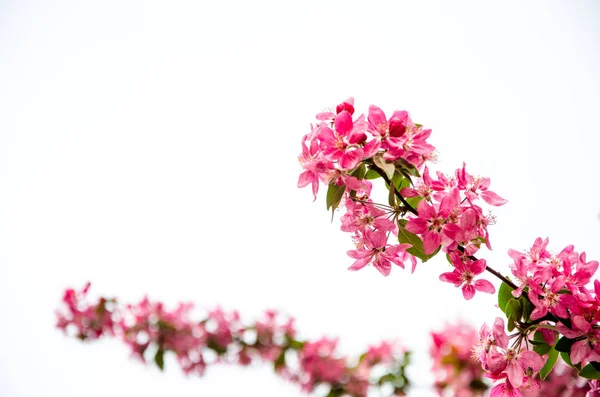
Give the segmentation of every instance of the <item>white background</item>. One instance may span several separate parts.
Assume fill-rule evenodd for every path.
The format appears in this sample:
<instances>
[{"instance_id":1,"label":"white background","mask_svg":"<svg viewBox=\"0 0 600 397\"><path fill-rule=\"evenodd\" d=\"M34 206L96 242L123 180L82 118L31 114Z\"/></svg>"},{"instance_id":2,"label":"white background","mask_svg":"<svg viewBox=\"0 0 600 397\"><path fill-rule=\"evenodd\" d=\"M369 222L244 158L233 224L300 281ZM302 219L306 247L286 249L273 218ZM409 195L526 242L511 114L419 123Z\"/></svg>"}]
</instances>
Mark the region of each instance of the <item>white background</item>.
<instances>
[{"instance_id":1,"label":"white background","mask_svg":"<svg viewBox=\"0 0 600 397\"><path fill-rule=\"evenodd\" d=\"M0 396L178 396L301 395L297 388L276 378L266 366L251 369L212 367L204 378L185 378L170 360L165 373L130 360L127 348L114 339L85 346L54 329L54 312L64 288L92 282L92 293L118 296L135 302L145 294L173 305L180 300L239 309L250 319L269 306L294 314L302 337L341 336L341 351L352 354L381 339L398 337L416 353L411 375L417 386L411 396L429 396L428 331L460 316L477 326L497 316L493 297L480 294L467 303L456 288L436 278L449 267L441 257L419 266L415 275L396 267L386 279L371 267L349 273L351 240L326 213L323 193L313 204L310 189L296 189L300 143L316 112L354 95L358 114L374 102L390 114L395 109L409 109L414 120L434 130L430 140L440 151L438 168L450 173L465 160L471 173L492 177L491 189L510 201L495 212L499 221L491 229L494 252L481 252L493 267L507 274L507 248L527 249L537 236L549 236L555 251L572 242L590 258L600 259L599 122L600 100L600 8L595 1L472 2L328 1L60 2L4 0L0 10Z\"/></svg>"}]
</instances>

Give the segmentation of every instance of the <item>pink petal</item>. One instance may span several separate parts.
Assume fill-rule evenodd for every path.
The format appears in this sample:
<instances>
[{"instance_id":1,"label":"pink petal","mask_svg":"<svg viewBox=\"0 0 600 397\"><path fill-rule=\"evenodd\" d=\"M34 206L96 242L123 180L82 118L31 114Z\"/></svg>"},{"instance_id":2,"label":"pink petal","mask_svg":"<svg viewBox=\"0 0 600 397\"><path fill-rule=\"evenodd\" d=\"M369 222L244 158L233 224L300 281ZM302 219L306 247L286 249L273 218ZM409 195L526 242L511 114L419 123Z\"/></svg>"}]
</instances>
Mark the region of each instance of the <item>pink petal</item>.
<instances>
[{"instance_id":1,"label":"pink petal","mask_svg":"<svg viewBox=\"0 0 600 397\"><path fill-rule=\"evenodd\" d=\"M545 360L538 354L533 351L528 350L526 351L522 351L519 358L519 362L525 367L533 368L534 373L538 371L545 365Z\"/></svg>"},{"instance_id":2,"label":"pink petal","mask_svg":"<svg viewBox=\"0 0 600 397\"><path fill-rule=\"evenodd\" d=\"M334 123L335 123L335 130L341 135L346 135L350 131L351 131L353 126L352 117L348 111L344 110L336 115Z\"/></svg>"},{"instance_id":3,"label":"pink petal","mask_svg":"<svg viewBox=\"0 0 600 397\"><path fill-rule=\"evenodd\" d=\"M480 195L485 202L491 205L496 206L500 206L506 203L507 201L508 200L504 199L497 194L493 192L489 191L484 191L480 193Z\"/></svg>"},{"instance_id":4,"label":"pink petal","mask_svg":"<svg viewBox=\"0 0 600 397\"><path fill-rule=\"evenodd\" d=\"M441 238L440 234L433 232L426 232L423 236L423 247L425 255L431 255L439 247L441 242Z\"/></svg>"},{"instance_id":5,"label":"pink petal","mask_svg":"<svg viewBox=\"0 0 600 397\"><path fill-rule=\"evenodd\" d=\"M588 322L584 317L579 315L575 315L572 319L573 324L580 330L584 333L589 333L592 329L591 325Z\"/></svg>"},{"instance_id":6,"label":"pink petal","mask_svg":"<svg viewBox=\"0 0 600 397\"><path fill-rule=\"evenodd\" d=\"M507 376L510 383L515 387L522 387L524 374L523 369L515 362L511 362L507 367Z\"/></svg>"},{"instance_id":7,"label":"pink petal","mask_svg":"<svg viewBox=\"0 0 600 397\"><path fill-rule=\"evenodd\" d=\"M574 364L578 364L584 359L592 352L587 339L586 339L575 342L572 346L570 353L571 362Z\"/></svg>"},{"instance_id":8,"label":"pink petal","mask_svg":"<svg viewBox=\"0 0 600 397\"><path fill-rule=\"evenodd\" d=\"M447 282L454 284L458 287L462 284L462 280L461 279L460 274L459 274L455 272L447 272L440 275L439 278L440 281Z\"/></svg>"},{"instance_id":9,"label":"pink petal","mask_svg":"<svg viewBox=\"0 0 600 397\"><path fill-rule=\"evenodd\" d=\"M472 285L468 284L465 284L462 288L463 295L466 300L468 300L472 299L475 293L475 289Z\"/></svg>"},{"instance_id":10,"label":"pink petal","mask_svg":"<svg viewBox=\"0 0 600 397\"><path fill-rule=\"evenodd\" d=\"M481 279L475 281L474 285L477 290L481 292L490 293L492 294L495 293L495 287L487 280Z\"/></svg>"},{"instance_id":11,"label":"pink petal","mask_svg":"<svg viewBox=\"0 0 600 397\"><path fill-rule=\"evenodd\" d=\"M368 119L369 123L379 132L383 132L380 127L387 128L387 119L384 112L378 107L372 104L369 108L369 112Z\"/></svg>"},{"instance_id":12,"label":"pink petal","mask_svg":"<svg viewBox=\"0 0 600 397\"><path fill-rule=\"evenodd\" d=\"M371 258L369 256L368 258L358 259L347 269L350 270L354 271L362 269L364 267L370 262Z\"/></svg>"},{"instance_id":13,"label":"pink petal","mask_svg":"<svg viewBox=\"0 0 600 397\"><path fill-rule=\"evenodd\" d=\"M478 259L470 264L469 267L471 271L472 271L474 275L478 275L482 273L486 268L486 261L483 259Z\"/></svg>"},{"instance_id":14,"label":"pink petal","mask_svg":"<svg viewBox=\"0 0 600 397\"><path fill-rule=\"evenodd\" d=\"M387 276L389 275L391 270L391 266L390 262L384 259L380 259L375 261L374 264L375 267L382 275Z\"/></svg>"},{"instance_id":15,"label":"pink petal","mask_svg":"<svg viewBox=\"0 0 600 397\"><path fill-rule=\"evenodd\" d=\"M425 233L428 229L428 224L427 220L420 218L413 218L406 224L405 229L410 232L414 234L421 234Z\"/></svg>"}]
</instances>

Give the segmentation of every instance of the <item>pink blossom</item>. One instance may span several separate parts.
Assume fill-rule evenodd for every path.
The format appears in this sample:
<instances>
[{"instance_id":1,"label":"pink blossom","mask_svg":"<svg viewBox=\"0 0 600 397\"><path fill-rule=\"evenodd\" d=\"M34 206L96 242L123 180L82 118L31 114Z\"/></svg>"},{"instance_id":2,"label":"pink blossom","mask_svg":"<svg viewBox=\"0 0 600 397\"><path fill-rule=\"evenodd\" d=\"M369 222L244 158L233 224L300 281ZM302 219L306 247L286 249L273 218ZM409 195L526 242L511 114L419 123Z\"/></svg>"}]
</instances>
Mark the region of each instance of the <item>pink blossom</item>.
<instances>
[{"instance_id":1,"label":"pink blossom","mask_svg":"<svg viewBox=\"0 0 600 397\"><path fill-rule=\"evenodd\" d=\"M364 248L360 249L347 251L348 255L357 260L349 268L349 270L357 270L361 269L370 263L385 276L389 275L392 263L404 268L404 261L408 259L408 254L406 254L406 249L412 246L409 244L399 244L393 245L387 244L387 236L385 232L381 231L375 231L367 229L363 237Z\"/></svg>"},{"instance_id":2,"label":"pink blossom","mask_svg":"<svg viewBox=\"0 0 600 397\"><path fill-rule=\"evenodd\" d=\"M462 169L456 171L456 175L459 185L459 189L464 190L467 198L471 201L473 201L480 196L488 204L495 206L500 206L508 202L495 193L488 190L490 183L490 179L486 177L480 178L481 177L475 178L466 172L466 167L464 162Z\"/></svg>"},{"instance_id":3,"label":"pink blossom","mask_svg":"<svg viewBox=\"0 0 600 397\"><path fill-rule=\"evenodd\" d=\"M474 261L468 258L461 258L461 256L455 252L449 254L452 262L455 267L453 271L441 274L439 278L441 281L453 283L457 287L462 287L463 296L467 300L472 299L476 291L479 291L489 293L495 293L495 288L489 281L482 279L474 281L474 277L482 273L486 267L486 263L484 259L481 259Z\"/></svg>"}]
</instances>

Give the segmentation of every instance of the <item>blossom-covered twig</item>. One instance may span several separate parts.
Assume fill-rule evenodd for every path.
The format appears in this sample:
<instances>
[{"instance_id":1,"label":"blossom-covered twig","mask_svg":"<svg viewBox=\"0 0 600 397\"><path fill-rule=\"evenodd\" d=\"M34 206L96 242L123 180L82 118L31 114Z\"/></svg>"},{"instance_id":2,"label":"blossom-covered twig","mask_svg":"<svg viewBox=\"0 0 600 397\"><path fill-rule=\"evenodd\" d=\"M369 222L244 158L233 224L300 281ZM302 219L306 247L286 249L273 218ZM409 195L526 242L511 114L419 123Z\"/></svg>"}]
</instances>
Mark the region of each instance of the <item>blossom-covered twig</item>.
<instances>
[{"instance_id":1,"label":"blossom-covered twig","mask_svg":"<svg viewBox=\"0 0 600 397\"><path fill-rule=\"evenodd\" d=\"M366 352L354 359L337 353L337 339L324 337L314 340L298 340L294 319L283 315L273 310L266 311L261 318L251 323L244 323L236 311L228 312L218 308L209 311L204 315L192 320L193 304L181 303L174 309L167 309L163 303L145 299L136 304L122 304L115 298L101 297L94 301L88 299L89 283L81 290L67 289L64 294L62 307L57 312L57 326L67 334L85 341L92 341L104 337L118 338L129 346L134 357L145 363L153 362L162 370L165 364L165 354L173 354L185 374L203 375L208 366L215 363L247 365L257 362L270 364L278 375L300 386L304 392L314 392L317 387L329 397L348 396L365 397L370 389L386 386L394 396L405 396L410 385L404 371L409 361L409 352L394 342L384 341L368 348ZM380 367L375 375L372 370L375 366Z\"/></svg>"}]
</instances>

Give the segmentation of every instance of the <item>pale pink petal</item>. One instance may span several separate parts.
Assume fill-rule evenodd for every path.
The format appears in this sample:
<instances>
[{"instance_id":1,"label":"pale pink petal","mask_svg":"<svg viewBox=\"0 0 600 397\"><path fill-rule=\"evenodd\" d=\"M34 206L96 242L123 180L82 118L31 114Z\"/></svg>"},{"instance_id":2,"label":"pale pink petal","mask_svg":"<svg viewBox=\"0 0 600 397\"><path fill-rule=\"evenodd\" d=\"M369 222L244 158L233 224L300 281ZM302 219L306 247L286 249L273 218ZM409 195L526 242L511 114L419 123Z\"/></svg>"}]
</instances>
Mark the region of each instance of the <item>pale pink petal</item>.
<instances>
[{"instance_id":1,"label":"pale pink petal","mask_svg":"<svg viewBox=\"0 0 600 397\"><path fill-rule=\"evenodd\" d=\"M526 367L532 368L534 372L538 371L545 365L545 361L540 355L535 352L530 350L526 350L521 352L519 359L520 362Z\"/></svg>"},{"instance_id":2,"label":"pale pink petal","mask_svg":"<svg viewBox=\"0 0 600 397\"><path fill-rule=\"evenodd\" d=\"M369 257L370 258L358 259L347 269L354 271L362 269L364 267L370 262L371 258Z\"/></svg>"},{"instance_id":3,"label":"pale pink petal","mask_svg":"<svg viewBox=\"0 0 600 397\"><path fill-rule=\"evenodd\" d=\"M495 293L495 287L487 280L481 279L475 281L474 285L477 290L481 292L490 293L492 294Z\"/></svg>"},{"instance_id":4,"label":"pale pink petal","mask_svg":"<svg viewBox=\"0 0 600 397\"><path fill-rule=\"evenodd\" d=\"M513 386L518 388L522 386L523 382L524 373L522 368L515 362L510 362L506 369L508 380Z\"/></svg>"},{"instance_id":5,"label":"pale pink petal","mask_svg":"<svg viewBox=\"0 0 600 397\"><path fill-rule=\"evenodd\" d=\"M575 342L572 346L570 352L570 356L572 364L577 364L587 357L591 353L591 349L589 343L587 339L586 339Z\"/></svg>"},{"instance_id":6,"label":"pale pink petal","mask_svg":"<svg viewBox=\"0 0 600 397\"><path fill-rule=\"evenodd\" d=\"M580 330L584 333L589 333L592 329L591 325L588 322L584 317L579 315L575 315L572 319L573 324Z\"/></svg>"},{"instance_id":7,"label":"pale pink petal","mask_svg":"<svg viewBox=\"0 0 600 397\"><path fill-rule=\"evenodd\" d=\"M489 191L484 191L480 193L481 198L487 203L494 206L500 206L506 203L508 200L504 199L497 194L493 192Z\"/></svg>"}]
</instances>

